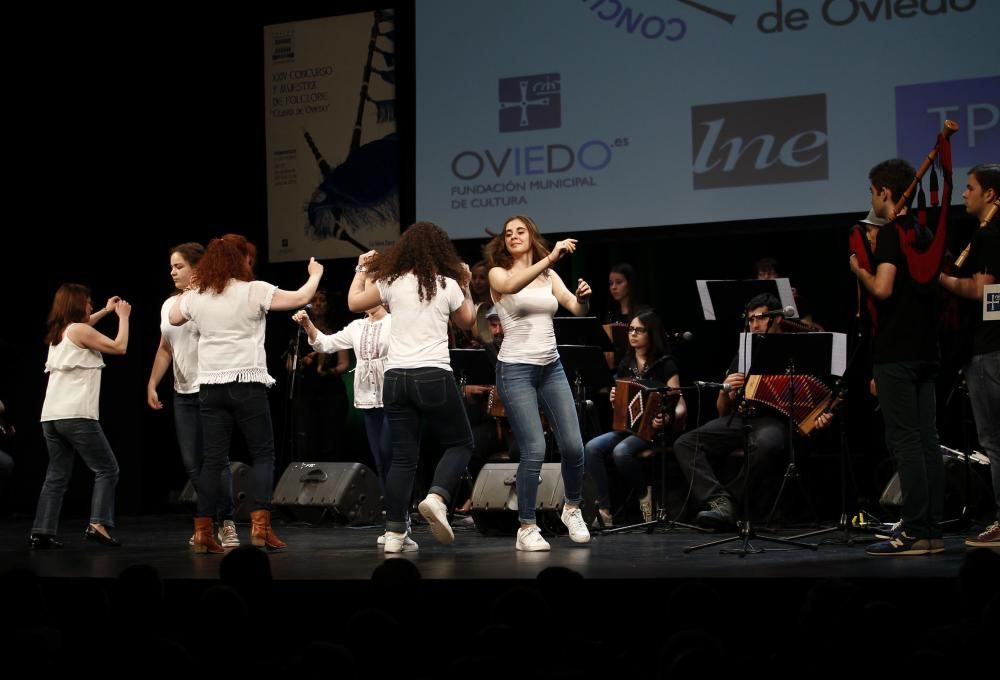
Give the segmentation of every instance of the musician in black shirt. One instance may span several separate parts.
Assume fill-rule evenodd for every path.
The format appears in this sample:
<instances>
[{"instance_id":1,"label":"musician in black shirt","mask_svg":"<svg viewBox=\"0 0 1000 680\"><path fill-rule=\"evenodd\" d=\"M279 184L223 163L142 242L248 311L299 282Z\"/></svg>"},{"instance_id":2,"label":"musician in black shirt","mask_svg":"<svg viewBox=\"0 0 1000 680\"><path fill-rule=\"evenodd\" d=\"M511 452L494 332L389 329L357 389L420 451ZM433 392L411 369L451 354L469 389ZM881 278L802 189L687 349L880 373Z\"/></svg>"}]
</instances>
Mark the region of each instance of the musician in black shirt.
<instances>
[{"instance_id":1,"label":"musician in black shirt","mask_svg":"<svg viewBox=\"0 0 1000 680\"><path fill-rule=\"evenodd\" d=\"M976 230L972 239L968 258L961 276L940 275L939 280L944 289L967 301L969 315L973 321L971 355L963 369L968 389L979 442L989 457L993 489L997 507L997 520L976 536L967 537L966 544L972 547L1000 547L1000 320L984 320L984 286L997 283L1000 278L1000 213L995 212L987 225ZM963 195L967 212L981 223L985 221L991 208L1000 198L1000 164L979 164L969 171L966 189Z\"/></svg>"},{"instance_id":2,"label":"musician in black shirt","mask_svg":"<svg viewBox=\"0 0 1000 680\"><path fill-rule=\"evenodd\" d=\"M865 552L872 555L925 555L945 552L939 524L943 517L944 495L944 469L936 427L936 382L940 360L937 334L939 319L936 284L917 281L910 261L919 262L920 250L906 241L916 240L914 220L902 210L897 214L896 205L916 175L912 166L901 158L878 163L869 173L871 200L876 216L890 221L876 230L873 251L873 273L859 266L856 256L850 259L851 270L874 300L877 317L872 339L873 374L878 399L885 425L887 446L896 459L902 498L902 524L899 533L888 540L870 545Z\"/></svg>"},{"instance_id":3,"label":"musician in black shirt","mask_svg":"<svg viewBox=\"0 0 1000 680\"><path fill-rule=\"evenodd\" d=\"M734 412L741 398L745 380L745 374L738 372L738 355L731 363L724 380L726 388L719 391L716 403L719 417L679 437L674 443L673 449L682 471L690 485L690 495L699 506L707 506L696 516L696 524L702 528L725 529L735 526L734 497L718 479L712 465L721 463L728 455L744 446L743 417L751 419L750 451L743 454L751 456L750 463L755 470L765 469L784 453L787 441L787 425L784 419L759 406L747 409L742 417ZM782 310L781 301L771 293L756 295L746 305L747 333L781 333L778 317L767 313ZM825 427L832 418L828 413L817 417L816 428ZM740 486L746 482L741 478Z\"/></svg>"},{"instance_id":4,"label":"musician in black shirt","mask_svg":"<svg viewBox=\"0 0 1000 680\"><path fill-rule=\"evenodd\" d=\"M645 522L652 519L652 494L644 479L640 456L651 448L651 443L627 431L611 431L589 441L585 447L585 469L595 483L601 525L609 528L613 523L605 458L610 453L619 472L637 497ZM662 324L653 311L639 311L628 323L629 348L617 369L616 378L644 380L675 388L680 386L676 363L666 352L666 344ZM653 429L660 430L668 423L682 424L687 413L683 397L675 401L665 398L672 411L658 414L652 422ZM615 399L615 388L611 389L610 398L613 404Z\"/></svg>"}]
</instances>

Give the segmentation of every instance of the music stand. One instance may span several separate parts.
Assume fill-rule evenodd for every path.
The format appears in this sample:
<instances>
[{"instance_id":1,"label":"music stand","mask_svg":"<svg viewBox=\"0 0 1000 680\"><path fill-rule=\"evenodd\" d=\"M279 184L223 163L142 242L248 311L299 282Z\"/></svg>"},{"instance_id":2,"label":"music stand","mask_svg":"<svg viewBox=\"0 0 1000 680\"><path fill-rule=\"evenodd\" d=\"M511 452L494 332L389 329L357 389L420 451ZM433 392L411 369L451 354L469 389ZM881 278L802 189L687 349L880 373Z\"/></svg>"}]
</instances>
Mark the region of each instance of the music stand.
<instances>
[{"instance_id":1,"label":"music stand","mask_svg":"<svg viewBox=\"0 0 1000 680\"><path fill-rule=\"evenodd\" d=\"M614 351L615 347L612 341L599 322L596 317L559 316L553 318L553 327L557 345L583 345L594 346L603 351Z\"/></svg>"},{"instance_id":2,"label":"music stand","mask_svg":"<svg viewBox=\"0 0 1000 680\"><path fill-rule=\"evenodd\" d=\"M788 412L787 433L787 446L789 461L778 492L766 522L767 527L773 527L773 521L788 484L795 484L814 521L816 516L812 501L804 487L797 467L795 449L795 434L796 424L793 409L797 394L795 376L823 376L843 373L843 346L839 345L840 353L835 356L834 347L835 334L823 332L816 333L758 334L751 336L751 358L752 373L763 375L785 374L790 377L784 398L785 408ZM835 530L825 528L797 536L799 538Z\"/></svg>"},{"instance_id":3,"label":"music stand","mask_svg":"<svg viewBox=\"0 0 1000 680\"><path fill-rule=\"evenodd\" d=\"M705 320L721 320L725 321L741 319L747 302L757 295L764 293L771 293L781 301L782 307L794 307L798 315L789 279L785 278L772 279L712 280L697 280L696 284Z\"/></svg>"}]
</instances>

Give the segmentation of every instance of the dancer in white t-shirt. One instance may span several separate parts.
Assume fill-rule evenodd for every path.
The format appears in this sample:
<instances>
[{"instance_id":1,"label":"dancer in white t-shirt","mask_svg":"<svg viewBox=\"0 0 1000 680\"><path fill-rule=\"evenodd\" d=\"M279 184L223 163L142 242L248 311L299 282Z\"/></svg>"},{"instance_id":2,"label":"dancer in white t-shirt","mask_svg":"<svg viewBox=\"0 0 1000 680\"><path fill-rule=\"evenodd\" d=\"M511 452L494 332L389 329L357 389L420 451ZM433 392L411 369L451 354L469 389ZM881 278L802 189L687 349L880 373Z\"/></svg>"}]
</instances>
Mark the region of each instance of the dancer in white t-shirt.
<instances>
[{"instance_id":1,"label":"dancer in white t-shirt","mask_svg":"<svg viewBox=\"0 0 1000 680\"><path fill-rule=\"evenodd\" d=\"M264 343L267 311L293 310L304 305L315 295L324 267L311 257L307 267L310 278L297 291L286 291L266 282L254 280L253 267L256 257L256 247L241 235L229 234L211 241L194 274L192 289L177 297L169 313L170 324L178 326L193 320L198 328L198 379L200 410L203 429L204 457L198 484L198 504L195 520L194 552L222 553L223 549L213 537L212 522L221 492L221 472L228 462L233 427L240 427L253 461L249 487L251 508L251 544L273 550L284 549L287 545L274 534L270 520L270 500L273 488L275 450L270 410L266 391L275 381L268 373Z\"/></svg>"},{"instance_id":2,"label":"dancer in white t-shirt","mask_svg":"<svg viewBox=\"0 0 1000 680\"><path fill-rule=\"evenodd\" d=\"M348 306L357 313L384 303L393 315L386 366L383 399L390 428L393 448L392 463L386 480L385 501L387 514L385 548L386 553L413 551L417 545L407 541L407 516L418 459L422 427L435 436L446 449L437 467L428 495L418 506L437 540L448 544L455 539L447 517L447 506L472 453L472 434L461 396L450 367L447 324L450 319L461 328L469 329L476 320L469 290L470 270L460 259L444 230L430 222L419 222L406 229L392 248L379 254L372 251L361 256L348 295Z\"/></svg>"}]
</instances>

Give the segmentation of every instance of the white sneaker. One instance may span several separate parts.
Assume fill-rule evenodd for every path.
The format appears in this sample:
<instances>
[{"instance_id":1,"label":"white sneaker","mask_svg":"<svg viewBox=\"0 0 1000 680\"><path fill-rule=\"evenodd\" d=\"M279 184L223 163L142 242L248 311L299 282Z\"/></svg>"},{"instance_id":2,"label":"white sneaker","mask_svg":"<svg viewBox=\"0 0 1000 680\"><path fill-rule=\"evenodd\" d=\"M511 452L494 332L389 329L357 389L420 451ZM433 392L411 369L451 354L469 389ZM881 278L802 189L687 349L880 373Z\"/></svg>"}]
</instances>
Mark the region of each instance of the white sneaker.
<instances>
[{"instance_id":1,"label":"white sneaker","mask_svg":"<svg viewBox=\"0 0 1000 680\"><path fill-rule=\"evenodd\" d=\"M384 536L385 537L384 548L385 553L394 553L413 552L418 550L419 546L405 533L400 533L387 531Z\"/></svg>"},{"instance_id":2,"label":"white sneaker","mask_svg":"<svg viewBox=\"0 0 1000 680\"><path fill-rule=\"evenodd\" d=\"M653 521L653 513L652 490L652 486L647 486L647 491L645 496L639 499L639 504L643 519L644 522L649 522Z\"/></svg>"},{"instance_id":3,"label":"white sneaker","mask_svg":"<svg viewBox=\"0 0 1000 680\"><path fill-rule=\"evenodd\" d=\"M449 523L447 515L447 509L444 503L435 496L429 495L419 503L418 508L419 512L428 522L433 535L441 544L451 544L454 540L454 533Z\"/></svg>"},{"instance_id":4,"label":"white sneaker","mask_svg":"<svg viewBox=\"0 0 1000 680\"><path fill-rule=\"evenodd\" d=\"M516 540L516 550L533 552L544 551L550 551L550 544L543 538L537 525L531 525L524 528L519 528Z\"/></svg>"},{"instance_id":5,"label":"white sneaker","mask_svg":"<svg viewBox=\"0 0 1000 680\"><path fill-rule=\"evenodd\" d=\"M195 536L196 535L192 534L188 542L190 547L195 545Z\"/></svg>"},{"instance_id":6,"label":"white sneaker","mask_svg":"<svg viewBox=\"0 0 1000 680\"><path fill-rule=\"evenodd\" d=\"M588 543L591 537L590 533L583 518L581 510L578 507L570 510L568 505L564 504L561 516L561 520L568 529L571 540L577 543Z\"/></svg>"},{"instance_id":7,"label":"white sneaker","mask_svg":"<svg viewBox=\"0 0 1000 680\"><path fill-rule=\"evenodd\" d=\"M419 546L410 536L408 532L404 541L404 547L402 551L405 552L414 551L419 549ZM386 536L388 532L387 532L377 538L377 546L381 547L386 544Z\"/></svg>"},{"instance_id":8,"label":"white sneaker","mask_svg":"<svg viewBox=\"0 0 1000 680\"><path fill-rule=\"evenodd\" d=\"M232 548L239 547L240 543L235 525L232 520L225 520L219 528L217 535L219 543L223 548Z\"/></svg>"}]
</instances>

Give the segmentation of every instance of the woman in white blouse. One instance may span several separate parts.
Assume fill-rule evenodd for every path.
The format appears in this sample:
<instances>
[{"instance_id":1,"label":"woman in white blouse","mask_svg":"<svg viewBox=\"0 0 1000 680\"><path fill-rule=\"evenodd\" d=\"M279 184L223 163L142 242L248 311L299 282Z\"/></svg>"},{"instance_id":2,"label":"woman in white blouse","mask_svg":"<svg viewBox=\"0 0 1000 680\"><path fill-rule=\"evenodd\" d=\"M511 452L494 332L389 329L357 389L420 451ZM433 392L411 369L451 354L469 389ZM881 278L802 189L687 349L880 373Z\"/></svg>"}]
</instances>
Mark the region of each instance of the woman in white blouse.
<instances>
[{"instance_id":1,"label":"woman in white blouse","mask_svg":"<svg viewBox=\"0 0 1000 680\"><path fill-rule=\"evenodd\" d=\"M29 545L35 549L59 548L63 545L55 538L63 499L72 473L74 452L78 453L95 476L92 495L90 523L85 531L85 538L114 548L121 544L108 533L108 527L114 527L114 503L119 467L99 422L99 403L103 354L124 355L128 346L130 305L116 296L109 299L102 309L93 314L89 289L84 285L68 283L57 289L48 319L46 341L49 346L45 370L49 375L41 416L41 421L49 456L49 461L29 539ZM118 332L113 340L94 329L92 325L113 311L118 315Z\"/></svg>"},{"instance_id":2,"label":"woman in white blouse","mask_svg":"<svg viewBox=\"0 0 1000 680\"><path fill-rule=\"evenodd\" d=\"M163 404L158 397L157 388L168 369L172 367L173 387L173 411L176 436L183 466L188 478L196 489L203 459L203 445L197 379L197 351L198 335L196 325L192 323L178 327L170 324L168 317L176 296L189 288L194 269L205 252L204 246L195 242L186 242L172 248L169 255L170 275L174 284L175 291L161 306L160 323L161 337L155 356L147 386L147 403L153 410L163 410ZM231 466L225 466L222 471L221 493L215 516L218 542L225 548L238 547L239 541L233 517L234 509ZM188 544L193 546L193 535Z\"/></svg>"},{"instance_id":3,"label":"woman in white blouse","mask_svg":"<svg viewBox=\"0 0 1000 680\"><path fill-rule=\"evenodd\" d=\"M270 500L274 483L274 441L270 410L266 391L275 381L268 373L264 343L267 311L291 310L304 305L315 295L324 267L310 257L307 282L297 291L286 291L266 282L254 280L253 267L256 257L256 247L241 235L229 234L211 241L194 274L192 289L177 297L169 313L169 322L177 327L193 320L198 328L198 374L199 400L203 431L204 457L198 484L198 502L195 519L194 552L223 553L223 548L214 540L212 522L221 494L221 473L229 463L229 451L233 426L239 426L254 462L250 478L251 544L273 550L283 549L287 545L274 534L270 521Z\"/></svg>"},{"instance_id":4,"label":"woman in white blouse","mask_svg":"<svg viewBox=\"0 0 1000 680\"><path fill-rule=\"evenodd\" d=\"M381 304L367 310L364 318L353 321L343 329L333 334L324 334L318 330L304 309L291 317L305 329L310 345L316 352L329 353L352 348L357 360L354 378L354 406L362 412L367 436L383 495L392 459L391 437L383 406L382 395L386 360L388 356L391 316ZM384 534L378 543L384 546ZM406 540L416 546L409 536Z\"/></svg>"}]
</instances>

